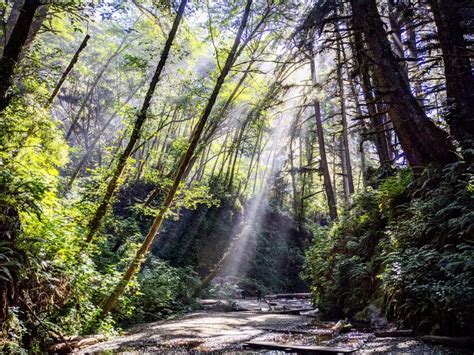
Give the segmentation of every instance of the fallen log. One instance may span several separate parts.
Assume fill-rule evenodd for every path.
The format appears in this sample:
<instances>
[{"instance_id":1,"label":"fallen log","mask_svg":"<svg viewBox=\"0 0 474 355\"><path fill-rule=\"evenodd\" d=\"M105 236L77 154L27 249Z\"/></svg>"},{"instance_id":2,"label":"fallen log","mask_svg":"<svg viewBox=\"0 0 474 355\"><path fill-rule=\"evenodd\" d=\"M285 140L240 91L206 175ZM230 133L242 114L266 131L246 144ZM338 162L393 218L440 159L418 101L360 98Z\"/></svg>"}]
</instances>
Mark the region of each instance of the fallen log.
<instances>
[{"instance_id":1,"label":"fallen log","mask_svg":"<svg viewBox=\"0 0 474 355\"><path fill-rule=\"evenodd\" d=\"M212 299L203 299L198 302L203 306L210 305L215 305L220 300Z\"/></svg>"},{"instance_id":2,"label":"fallen log","mask_svg":"<svg viewBox=\"0 0 474 355\"><path fill-rule=\"evenodd\" d=\"M268 312L269 313L281 314L292 315L300 315L301 312L307 312L313 310L313 308L309 308L293 309L278 309L272 308L274 309Z\"/></svg>"},{"instance_id":3,"label":"fallen log","mask_svg":"<svg viewBox=\"0 0 474 355\"><path fill-rule=\"evenodd\" d=\"M312 297L312 294L310 293L286 293L284 294L274 294L266 295L265 298L278 299L285 298L289 299L293 298L304 299L308 299Z\"/></svg>"},{"instance_id":4,"label":"fallen log","mask_svg":"<svg viewBox=\"0 0 474 355\"><path fill-rule=\"evenodd\" d=\"M96 344L97 343L105 340L107 338L103 335L96 335L92 337L86 337L78 342L76 347L79 348L80 348Z\"/></svg>"},{"instance_id":5,"label":"fallen log","mask_svg":"<svg viewBox=\"0 0 474 355\"><path fill-rule=\"evenodd\" d=\"M291 329L271 328L266 327L262 328L258 328L265 331L272 332L282 333L295 334L307 335L320 336L332 336L335 332L331 329L318 329L314 330L308 329L309 330L297 329Z\"/></svg>"},{"instance_id":6,"label":"fallen log","mask_svg":"<svg viewBox=\"0 0 474 355\"><path fill-rule=\"evenodd\" d=\"M65 337L66 342L58 343L52 345L48 348L49 352L56 353L61 353L70 352L71 350L78 349L95 344L106 339L105 335L95 335L93 336L83 337L79 336Z\"/></svg>"},{"instance_id":7,"label":"fallen log","mask_svg":"<svg viewBox=\"0 0 474 355\"><path fill-rule=\"evenodd\" d=\"M421 336L421 340L432 344L447 345L445 346L464 348L474 348L474 337L467 336L465 337L451 337L443 336L429 335Z\"/></svg>"},{"instance_id":8,"label":"fallen log","mask_svg":"<svg viewBox=\"0 0 474 355\"><path fill-rule=\"evenodd\" d=\"M415 333L411 330L394 330L390 331L382 331L376 332L373 334L377 337L404 337L413 336L414 334Z\"/></svg>"},{"instance_id":9,"label":"fallen log","mask_svg":"<svg viewBox=\"0 0 474 355\"><path fill-rule=\"evenodd\" d=\"M348 354L353 353L359 349L355 348L342 348L338 347L316 346L304 346L289 344L285 344L270 342L255 342L247 342L243 345L249 349L277 350L296 353L301 354L332 354L337 353Z\"/></svg>"}]
</instances>

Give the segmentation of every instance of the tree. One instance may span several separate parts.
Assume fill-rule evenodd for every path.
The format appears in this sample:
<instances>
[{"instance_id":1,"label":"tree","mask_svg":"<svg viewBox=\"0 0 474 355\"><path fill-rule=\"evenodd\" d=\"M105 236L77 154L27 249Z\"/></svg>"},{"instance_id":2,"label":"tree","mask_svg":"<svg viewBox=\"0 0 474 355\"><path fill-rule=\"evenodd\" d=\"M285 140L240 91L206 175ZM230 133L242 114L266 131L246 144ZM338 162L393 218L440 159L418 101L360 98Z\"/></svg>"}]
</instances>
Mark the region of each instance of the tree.
<instances>
[{"instance_id":1,"label":"tree","mask_svg":"<svg viewBox=\"0 0 474 355\"><path fill-rule=\"evenodd\" d=\"M141 133L142 127L146 120L148 110L162 71L164 68L173 42L185 9L188 0L182 0L172 26L153 77L151 81L142 106L138 115L137 115L131 135L126 147L121 154L113 173L112 177L107 186L106 191L94 215L90 221L88 227L88 233L86 239L87 243L91 242L95 234L100 227L101 222L107 210L110 201L117 187L118 183L136 143L140 137Z\"/></svg>"},{"instance_id":2,"label":"tree","mask_svg":"<svg viewBox=\"0 0 474 355\"><path fill-rule=\"evenodd\" d=\"M349 134L347 118L346 106L345 102L344 81L343 75L341 55L343 51L342 39L338 38L337 43L337 68L336 70L337 76L338 94L340 103L342 130L342 134L341 138L343 151L341 153L342 158L343 176L345 198L347 202L350 195L354 193L353 175L351 161L349 143Z\"/></svg>"},{"instance_id":3,"label":"tree","mask_svg":"<svg viewBox=\"0 0 474 355\"><path fill-rule=\"evenodd\" d=\"M129 282L138 270L149 250L155 238L159 231L166 214L171 206L186 169L194 153L207 121L210 115L224 81L235 62L240 43L249 18L252 2L252 0L247 0L241 22L232 47L228 55L224 66L217 80L203 113L194 129L189 141L189 145L185 153L181 156L173 183L168 192L162 206L155 219L144 241L119 283L115 288L103 307L103 313L109 313L116 305L119 298L125 290Z\"/></svg>"},{"instance_id":4,"label":"tree","mask_svg":"<svg viewBox=\"0 0 474 355\"><path fill-rule=\"evenodd\" d=\"M60 79L56 85L48 100L46 105L49 107L53 102L60 90L67 77L71 71L74 67L78 60L80 53L84 50L87 45L88 40L90 39L90 35L88 33L84 38L79 47L72 58L68 66L62 75Z\"/></svg>"},{"instance_id":5,"label":"tree","mask_svg":"<svg viewBox=\"0 0 474 355\"><path fill-rule=\"evenodd\" d=\"M467 2L459 1L435 0L429 0L437 28L438 39L442 50L446 83L447 109L446 120L450 128L451 134L460 144L467 157L474 158L474 79L472 71L471 62L472 51L469 50L464 36L463 26L461 22L463 18L462 10L467 8Z\"/></svg>"},{"instance_id":6,"label":"tree","mask_svg":"<svg viewBox=\"0 0 474 355\"><path fill-rule=\"evenodd\" d=\"M14 73L15 67L19 60L22 49L28 38L28 34L36 11L40 5L40 0L32 0L30 1L25 1L21 8L16 22L12 30L7 43L4 48L2 56L0 60L0 113L2 113L8 105L11 99L11 95L8 92L13 82Z\"/></svg>"},{"instance_id":7,"label":"tree","mask_svg":"<svg viewBox=\"0 0 474 355\"><path fill-rule=\"evenodd\" d=\"M324 136L321 113L320 104L319 100L315 97L313 100L313 106L315 118L318 141L319 152L320 156L320 167L323 178L324 185L329 209L329 213L332 220L335 220L337 217L337 207L333 188L330 175L325 143ZM310 57L311 78L313 87L316 87L317 84L316 69L313 57Z\"/></svg>"},{"instance_id":8,"label":"tree","mask_svg":"<svg viewBox=\"0 0 474 355\"><path fill-rule=\"evenodd\" d=\"M457 160L453 147L447 133L435 125L428 117L412 93L404 77L403 70L398 64L386 35L383 24L378 11L375 0L351 0L351 4L353 16L354 30L363 32L372 63L376 86L388 106L389 115L410 166L426 166L430 164L443 165Z\"/></svg>"}]
</instances>

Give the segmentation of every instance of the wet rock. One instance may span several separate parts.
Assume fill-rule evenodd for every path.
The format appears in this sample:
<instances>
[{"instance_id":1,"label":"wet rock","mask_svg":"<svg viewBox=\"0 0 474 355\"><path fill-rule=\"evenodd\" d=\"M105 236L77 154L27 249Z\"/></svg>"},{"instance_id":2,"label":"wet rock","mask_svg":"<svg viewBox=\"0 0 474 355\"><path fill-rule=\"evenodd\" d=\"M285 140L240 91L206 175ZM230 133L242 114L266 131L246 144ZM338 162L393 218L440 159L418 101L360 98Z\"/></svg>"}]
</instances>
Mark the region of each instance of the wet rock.
<instances>
[{"instance_id":1,"label":"wet rock","mask_svg":"<svg viewBox=\"0 0 474 355\"><path fill-rule=\"evenodd\" d=\"M331 329L335 332L341 333L350 331L352 327L352 324L349 323L346 318L346 320L339 320Z\"/></svg>"}]
</instances>

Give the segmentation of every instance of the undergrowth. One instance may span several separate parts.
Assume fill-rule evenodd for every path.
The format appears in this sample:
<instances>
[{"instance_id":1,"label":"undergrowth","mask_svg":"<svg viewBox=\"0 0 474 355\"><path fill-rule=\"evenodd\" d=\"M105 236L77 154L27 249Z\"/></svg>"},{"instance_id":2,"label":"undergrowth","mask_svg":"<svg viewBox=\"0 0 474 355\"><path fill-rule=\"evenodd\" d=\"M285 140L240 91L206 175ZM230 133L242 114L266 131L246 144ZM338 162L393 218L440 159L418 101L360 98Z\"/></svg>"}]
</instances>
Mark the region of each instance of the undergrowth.
<instances>
[{"instance_id":1,"label":"undergrowth","mask_svg":"<svg viewBox=\"0 0 474 355\"><path fill-rule=\"evenodd\" d=\"M388 319L401 327L409 327L420 333L428 333L450 335L463 335L473 333L474 297L474 180L472 172L467 166L457 162L442 169L427 169L415 176L409 169L398 170L395 175L378 182L356 197L352 205L332 228L317 228L313 244L307 253L306 277L310 279L315 302L322 311L331 316L348 316L367 321L367 307L372 304L382 309Z\"/></svg>"}]
</instances>

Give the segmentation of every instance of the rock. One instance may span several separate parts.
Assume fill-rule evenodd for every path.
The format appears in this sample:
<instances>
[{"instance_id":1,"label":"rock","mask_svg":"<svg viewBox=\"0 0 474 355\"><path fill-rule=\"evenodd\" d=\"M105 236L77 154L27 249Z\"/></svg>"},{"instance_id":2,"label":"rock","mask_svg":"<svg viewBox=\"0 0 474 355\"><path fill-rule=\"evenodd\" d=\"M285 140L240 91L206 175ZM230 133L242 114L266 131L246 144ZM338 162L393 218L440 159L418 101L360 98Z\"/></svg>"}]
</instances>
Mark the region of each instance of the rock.
<instances>
[{"instance_id":1,"label":"rock","mask_svg":"<svg viewBox=\"0 0 474 355\"><path fill-rule=\"evenodd\" d=\"M222 312L238 310L237 308L236 310L237 304L236 306L235 302L231 302L226 300L213 300L213 302L209 302L203 303L201 302L203 309L208 310L210 310L218 312Z\"/></svg>"},{"instance_id":2,"label":"rock","mask_svg":"<svg viewBox=\"0 0 474 355\"><path fill-rule=\"evenodd\" d=\"M347 320L339 320L331 329L336 332L338 332L340 333L349 331L352 327L352 323L351 325Z\"/></svg>"},{"instance_id":3,"label":"rock","mask_svg":"<svg viewBox=\"0 0 474 355\"><path fill-rule=\"evenodd\" d=\"M315 318L320 316L320 313L318 308L315 309L301 312L299 313L302 315L311 317L315 317Z\"/></svg>"}]
</instances>

